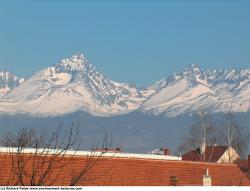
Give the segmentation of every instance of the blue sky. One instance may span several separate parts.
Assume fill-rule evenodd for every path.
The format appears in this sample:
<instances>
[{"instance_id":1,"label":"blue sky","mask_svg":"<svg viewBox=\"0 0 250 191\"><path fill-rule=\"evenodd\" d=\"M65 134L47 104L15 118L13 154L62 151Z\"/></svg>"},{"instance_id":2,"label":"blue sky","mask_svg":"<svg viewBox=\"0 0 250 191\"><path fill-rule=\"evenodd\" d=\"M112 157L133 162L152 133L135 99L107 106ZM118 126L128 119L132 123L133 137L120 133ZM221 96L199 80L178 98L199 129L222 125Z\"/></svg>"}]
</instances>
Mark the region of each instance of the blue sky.
<instances>
[{"instance_id":1,"label":"blue sky","mask_svg":"<svg viewBox=\"0 0 250 191\"><path fill-rule=\"evenodd\" d=\"M250 68L250 1L245 0L231 1L177 1L141 1L137 0L125 1L80 1L72 0L66 1L60 0L22 1L2 0L0 4L0 69L8 69L20 76L28 76L40 69L53 65L59 60L77 53L84 53L88 60L100 71L112 80L132 82L140 86L146 86L184 68L190 64L198 64L204 69L227 68Z\"/></svg>"}]
</instances>

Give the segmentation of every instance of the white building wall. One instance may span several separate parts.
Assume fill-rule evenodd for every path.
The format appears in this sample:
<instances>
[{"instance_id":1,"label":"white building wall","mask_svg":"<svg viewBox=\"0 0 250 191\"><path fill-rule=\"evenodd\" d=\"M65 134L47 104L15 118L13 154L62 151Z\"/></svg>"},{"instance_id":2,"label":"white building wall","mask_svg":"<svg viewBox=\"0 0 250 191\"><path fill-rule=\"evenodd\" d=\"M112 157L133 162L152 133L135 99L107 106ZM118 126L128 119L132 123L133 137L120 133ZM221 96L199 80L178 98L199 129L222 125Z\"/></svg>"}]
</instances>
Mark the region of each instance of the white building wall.
<instances>
[{"instance_id":1,"label":"white building wall","mask_svg":"<svg viewBox=\"0 0 250 191\"><path fill-rule=\"evenodd\" d=\"M239 159L239 156L237 152L231 147L230 148L229 147L217 162L218 163L234 163L234 162L238 157Z\"/></svg>"}]
</instances>

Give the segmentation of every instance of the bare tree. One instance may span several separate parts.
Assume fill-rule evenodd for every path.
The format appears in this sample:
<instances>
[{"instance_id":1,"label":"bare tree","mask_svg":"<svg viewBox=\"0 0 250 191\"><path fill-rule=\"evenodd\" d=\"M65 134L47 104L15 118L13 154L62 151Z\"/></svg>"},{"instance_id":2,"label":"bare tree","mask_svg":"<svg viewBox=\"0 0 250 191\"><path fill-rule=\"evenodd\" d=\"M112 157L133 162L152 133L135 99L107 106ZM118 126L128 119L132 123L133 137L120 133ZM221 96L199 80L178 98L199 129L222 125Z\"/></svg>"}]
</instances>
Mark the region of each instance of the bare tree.
<instances>
[{"instance_id":1,"label":"bare tree","mask_svg":"<svg viewBox=\"0 0 250 191\"><path fill-rule=\"evenodd\" d=\"M80 140L78 134L78 128L73 128L73 124L67 131L63 131L62 124L56 129L57 130L49 135L49 136L43 133L38 135L33 129L21 129L16 135L8 134L1 142L2 145L9 148L9 155L11 159L11 181L3 183L7 185L34 186L48 186L53 185L58 179L65 167L70 167L71 162L76 160L75 155L80 146ZM87 156L85 162L78 171L78 173L72 174L72 177L68 185L76 185L81 181L81 185L87 180L86 176L93 167L103 159L103 155L112 144L108 144L108 138L106 134L101 148L101 152L97 152L94 150ZM70 155L66 154L68 150L72 150Z\"/></svg>"},{"instance_id":2,"label":"bare tree","mask_svg":"<svg viewBox=\"0 0 250 191\"><path fill-rule=\"evenodd\" d=\"M207 112L203 111L199 111L196 116L197 118L196 122L191 126L189 134L185 137L181 145L179 146L178 151L183 153L189 151L199 148L201 148L196 151L201 155L194 154L197 159L195 160L206 161L211 161L212 156L214 155L213 148L209 155L202 155L204 150L205 146L212 146L216 144L222 145L228 148L226 152L228 156L225 160L225 162L232 162L236 159L237 155L244 157L245 152L248 146L247 143L247 139L248 135L244 134L243 131L242 125L237 121L230 108L229 109L221 123L215 123L211 120L211 116L209 116ZM233 151L236 150L237 154Z\"/></svg>"},{"instance_id":3,"label":"bare tree","mask_svg":"<svg viewBox=\"0 0 250 191\"><path fill-rule=\"evenodd\" d=\"M229 109L229 110L225 115L225 117L221 123L221 127L219 132L217 133L220 138L220 144L223 144L231 148L235 149L238 154L242 157L244 156L246 151L248 147L247 140L247 135L243 133L243 129L242 126L231 111L231 109Z\"/></svg>"},{"instance_id":4,"label":"bare tree","mask_svg":"<svg viewBox=\"0 0 250 191\"><path fill-rule=\"evenodd\" d=\"M180 153L184 153L191 150L198 148L200 148L200 152L204 152L205 147L208 145L213 145L216 143L217 139L215 133L215 126L213 122L212 121L211 117L206 111L202 110L197 112L195 121L193 125L190 128L189 134L185 137L183 141L180 145L178 149L179 154ZM206 159L205 160L205 155L203 155L204 158L199 159L205 161Z\"/></svg>"}]
</instances>

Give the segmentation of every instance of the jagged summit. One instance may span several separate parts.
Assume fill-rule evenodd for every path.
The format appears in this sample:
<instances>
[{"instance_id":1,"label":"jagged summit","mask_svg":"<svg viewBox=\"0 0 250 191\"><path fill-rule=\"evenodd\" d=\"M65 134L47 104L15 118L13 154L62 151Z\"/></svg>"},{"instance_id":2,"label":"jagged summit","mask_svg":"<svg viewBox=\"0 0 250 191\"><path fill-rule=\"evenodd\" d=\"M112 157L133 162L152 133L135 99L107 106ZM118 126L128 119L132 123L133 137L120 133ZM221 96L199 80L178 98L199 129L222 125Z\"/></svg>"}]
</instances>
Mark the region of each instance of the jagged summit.
<instances>
[{"instance_id":1,"label":"jagged summit","mask_svg":"<svg viewBox=\"0 0 250 191\"><path fill-rule=\"evenodd\" d=\"M7 82L8 81L12 81L10 80L16 81L18 79L16 75L13 73L7 70L3 70L1 71L0 72L0 76L1 80Z\"/></svg>"},{"instance_id":2,"label":"jagged summit","mask_svg":"<svg viewBox=\"0 0 250 191\"><path fill-rule=\"evenodd\" d=\"M0 97L6 94L13 89L23 83L25 79L23 78L19 78L13 73L7 70L2 70L4 71L0 71Z\"/></svg>"},{"instance_id":3,"label":"jagged summit","mask_svg":"<svg viewBox=\"0 0 250 191\"><path fill-rule=\"evenodd\" d=\"M196 64L189 64L185 70L193 71L197 72L195 71L200 71L201 69L200 65Z\"/></svg>"},{"instance_id":4,"label":"jagged summit","mask_svg":"<svg viewBox=\"0 0 250 191\"><path fill-rule=\"evenodd\" d=\"M188 65L185 69L180 72L174 75L181 75L185 77L192 77L198 75L203 75L204 72L203 71L201 67L199 66L201 65L195 64L190 64L192 65Z\"/></svg>"},{"instance_id":5,"label":"jagged summit","mask_svg":"<svg viewBox=\"0 0 250 191\"><path fill-rule=\"evenodd\" d=\"M68 72L73 71L83 71L85 67L85 65L89 64L87 59L85 58L84 54L76 54L69 58L64 59L57 64L56 63L55 67L58 72L64 71Z\"/></svg>"},{"instance_id":6,"label":"jagged summit","mask_svg":"<svg viewBox=\"0 0 250 191\"><path fill-rule=\"evenodd\" d=\"M167 86L173 85L174 84L181 80L186 79L186 80L195 84L200 81L200 82L204 80L205 80L205 74L199 65L195 64L190 64L192 65L189 65L184 69L183 70L172 75L164 79L162 79L149 87L149 89L154 89L158 91Z\"/></svg>"}]
</instances>

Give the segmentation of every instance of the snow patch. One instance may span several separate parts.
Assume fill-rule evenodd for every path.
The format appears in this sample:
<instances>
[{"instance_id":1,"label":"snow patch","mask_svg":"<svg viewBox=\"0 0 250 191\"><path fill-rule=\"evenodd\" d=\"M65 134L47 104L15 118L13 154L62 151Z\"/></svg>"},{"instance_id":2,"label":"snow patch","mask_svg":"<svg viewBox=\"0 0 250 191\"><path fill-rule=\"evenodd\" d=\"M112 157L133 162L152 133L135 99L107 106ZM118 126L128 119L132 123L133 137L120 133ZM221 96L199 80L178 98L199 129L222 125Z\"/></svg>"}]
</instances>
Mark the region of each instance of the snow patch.
<instances>
[{"instance_id":1,"label":"snow patch","mask_svg":"<svg viewBox=\"0 0 250 191\"><path fill-rule=\"evenodd\" d=\"M54 76L49 79L49 80L52 84L59 85L65 85L69 83L71 79L71 75L67 73L58 73L60 74L55 74Z\"/></svg>"}]
</instances>

